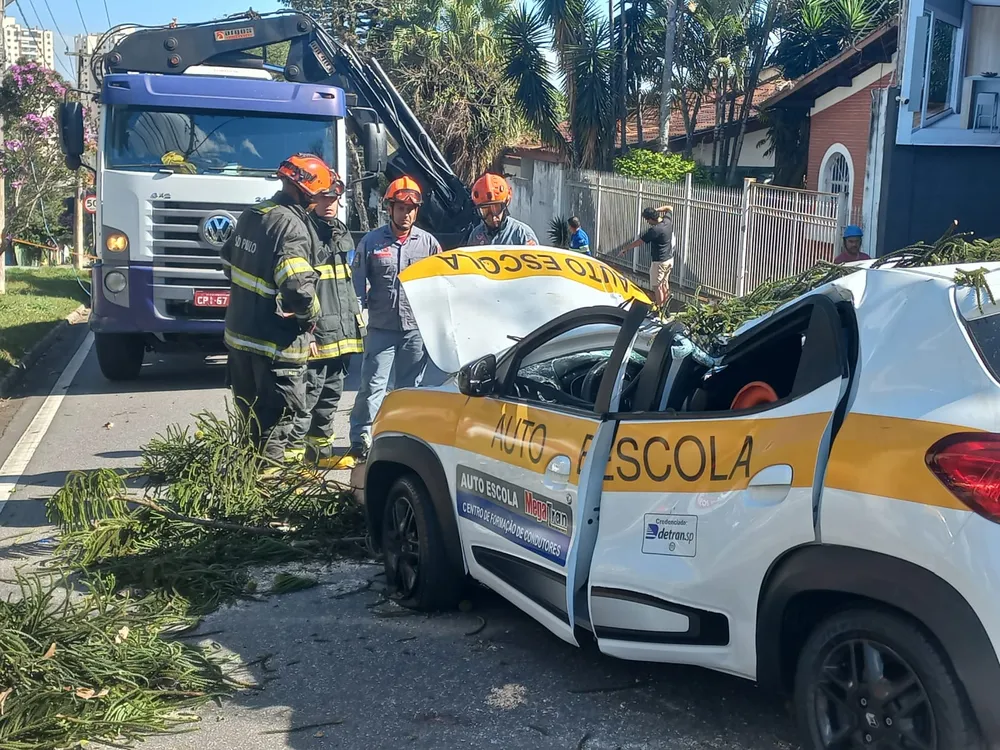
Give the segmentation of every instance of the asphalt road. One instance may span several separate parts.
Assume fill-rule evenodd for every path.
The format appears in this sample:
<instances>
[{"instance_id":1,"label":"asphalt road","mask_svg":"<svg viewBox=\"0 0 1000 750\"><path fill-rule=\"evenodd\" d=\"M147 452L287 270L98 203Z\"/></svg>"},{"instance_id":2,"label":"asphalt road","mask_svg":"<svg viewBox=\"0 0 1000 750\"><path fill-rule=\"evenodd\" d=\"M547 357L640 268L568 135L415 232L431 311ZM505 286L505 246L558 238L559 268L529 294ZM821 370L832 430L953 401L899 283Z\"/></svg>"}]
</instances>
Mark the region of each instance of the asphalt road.
<instances>
[{"instance_id":1,"label":"asphalt road","mask_svg":"<svg viewBox=\"0 0 1000 750\"><path fill-rule=\"evenodd\" d=\"M471 612L417 616L383 600L378 566L345 564L320 569L322 585L311 590L230 608L208 617L199 630L214 647L239 657L258 686L203 712L198 732L148 740L150 750L306 749L319 748L421 748L494 747L516 749L791 750L798 747L795 729L780 702L748 682L691 667L626 663L565 645L502 599L484 591L477 594ZM0 512L0 579L10 579L14 568L44 559L52 532L45 519L43 503L74 469L135 466L141 445L171 423L188 422L193 412L224 409L223 364L184 357L150 362L137 382L124 387L104 381L91 350L38 446L14 494ZM86 336L85 326L75 326L37 363L19 391L0 404L0 462L1 466ZM337 433L346 436L346 413L341 415ZM342 408L346 411L354 393L347 393Z\"/></svg>"}]
</instances>

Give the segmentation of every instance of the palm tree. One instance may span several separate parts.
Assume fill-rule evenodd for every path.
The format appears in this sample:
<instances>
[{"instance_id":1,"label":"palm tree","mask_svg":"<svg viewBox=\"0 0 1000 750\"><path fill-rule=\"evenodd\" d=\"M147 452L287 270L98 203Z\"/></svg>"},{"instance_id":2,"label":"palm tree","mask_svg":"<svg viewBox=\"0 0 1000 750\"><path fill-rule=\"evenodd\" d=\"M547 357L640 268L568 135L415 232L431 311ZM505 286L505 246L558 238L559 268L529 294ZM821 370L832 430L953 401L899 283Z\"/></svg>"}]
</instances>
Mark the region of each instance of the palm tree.
<instances>
[{"instance_id":1,"label":"palm tree","mask_svg":"<svg viewBox=\"0 0 1000 750\"><path fill-rule=\"evenodd\" d=\"M459 177L469 183L489 168L504 149L528 133L531 120L519 100L519 85L506 75L507 65L500 29L505 21L509 5L501 0L443 0L428 25L397 29L390 45L390 74Z\"/></svg>"},{"instance_id":2,"label":"palm tree","mask_svg":"<svg viewBox=\"0 0 1000 750\"><path fill-rule=\"evenodd\" d=\"M570 110L570 125L573 135L573 144L578 164L582 166L599 169L609 169L613 157L615 128L615 105L612 93L612 79L615 54L608 42L608 24L591 17L581 29L579 43L568 48L567 52L572 62L572 74L575 90L575 104Z\"/></svg>"},{"instance_id":3,"label":"palm tree","mask_svg":"<svg viewBox=\"0 0 1000 750\"><path fill-rule=\"evenodd\" d=\"M552 72L550 64L542 51L548 40L548 23L540 11L529 11L524 5L508 13L502 24L501 42L504 48L506 61L506 75L516 85L516 97L524 110L526 118L539 133L544 141L561 149L566 145L561 131L559 92L551 82Z\"/></svg>"}]
</instances>

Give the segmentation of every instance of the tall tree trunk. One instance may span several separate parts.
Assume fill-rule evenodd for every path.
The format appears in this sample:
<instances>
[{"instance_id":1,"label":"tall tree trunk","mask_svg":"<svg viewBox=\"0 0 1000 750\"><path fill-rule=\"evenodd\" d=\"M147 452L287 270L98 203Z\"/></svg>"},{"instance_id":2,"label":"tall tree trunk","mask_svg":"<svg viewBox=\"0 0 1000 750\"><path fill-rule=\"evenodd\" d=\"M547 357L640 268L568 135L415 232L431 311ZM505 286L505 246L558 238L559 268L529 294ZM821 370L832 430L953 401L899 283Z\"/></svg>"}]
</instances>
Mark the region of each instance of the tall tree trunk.
<instances>
[{"instance_id":1,"label":"tall tree trunk","mask_svg":"<svg viewBox=\"0 0 1000 750\"><path fill-rule=\"evenodd\" d=\"M637 139L639 148L644 145L644 132L642 112L644 103L642 97L641 82L638 76L635 79L636 104Z\"/></svg>"},{"instance_id":2,"label":"tall tree trunk","mask_svg":"<svg viewBox=\"0 0 1000 750\"><path fill-rule=\"evenodd\" d=\"M667 0L667 20L665 34L660 103L659 143L661 152L665 153L669 151L670 119L672 108L672 70L677 28L677 0Z\"/></svg>"},{"instance_id":3,"label":"tall tree trunk","mask_svg":"<svg viewBox=\"0 0 1000 750\"><path fill-rule=\"evenodd\" d=\"M627 30L624 0L619 0L618 4L619 22L617 46L616 84L614 88L614 107L617 114L617 120L620 124L620 148L622 153L626 151L627 143L626 66L626 58L625 54Z\"/></svg>"},{"instance_id":4,"label":"tall tree trunk","mask_svg":"<svg viewBox=\"0 0 1000 750\"><path fill-rule=\"evenodd\" d=\"M753 51L753 59L740 114L739 129L735 139L732 158L729 170L729 181L734 181L745 136L747 123L751 111L754 98L767 53L767 42L775 23L777 3L773 0L768 4L761 35L761 40Z\"/></svg>"}]
</instances>

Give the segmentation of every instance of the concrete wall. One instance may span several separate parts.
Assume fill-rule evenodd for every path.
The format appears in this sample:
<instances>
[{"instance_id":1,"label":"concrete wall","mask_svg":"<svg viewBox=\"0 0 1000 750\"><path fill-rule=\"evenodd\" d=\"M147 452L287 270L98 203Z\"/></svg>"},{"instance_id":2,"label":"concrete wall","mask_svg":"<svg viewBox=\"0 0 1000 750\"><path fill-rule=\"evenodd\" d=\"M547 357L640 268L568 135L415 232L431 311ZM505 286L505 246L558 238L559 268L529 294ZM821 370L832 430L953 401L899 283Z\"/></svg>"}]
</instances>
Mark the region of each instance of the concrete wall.
<instances>
[{"instance_id":1,"label":"concrete wall","mask_svg":"<svg viewBox=\"0 0 1000 750\"><path fill-rule=\"evenodd\" d=\"M548 244L548 232L551 220L555 217L564 215L564 206L563 189L564 183L563 166L559 164L525 158L521 162L521 176L509 178L513 191L510 215L529 224L535 232L541 244Z\"/></svg>"}]
</instances>

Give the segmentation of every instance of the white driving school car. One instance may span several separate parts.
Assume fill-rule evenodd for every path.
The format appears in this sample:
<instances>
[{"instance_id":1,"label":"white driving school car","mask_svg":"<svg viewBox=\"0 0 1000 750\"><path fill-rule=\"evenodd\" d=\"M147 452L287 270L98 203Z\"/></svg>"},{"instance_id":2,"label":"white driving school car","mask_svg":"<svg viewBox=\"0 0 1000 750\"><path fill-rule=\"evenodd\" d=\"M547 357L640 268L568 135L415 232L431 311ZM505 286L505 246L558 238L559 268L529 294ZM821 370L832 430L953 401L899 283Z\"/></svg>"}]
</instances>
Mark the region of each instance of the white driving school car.
<instances>
[{"instance_id":1,"label":"white driving school car","mask_svg":"<svg viewBox=\"0 0 1000 750\"><path fill-rule=\"evenodd\" d=\"M1000 745L1000 307L954 281L956 267L859 269L741 327L717 360L692 345L681 326L650 321L645 294L594 258L535 246L449 252L420 261L399 275L433 361L452 376L443 386L390 392L376 419L363 492L373 540L384 551L387 575L401 603L420 609L453 607L469 577L498 592L569 644L592 638L603 653L626 659L692 664L737 675L792 694L805 747L962 750ZM985 265L992 288L1000 290L1000 263Z\"/></svg>"}]
</instances>

